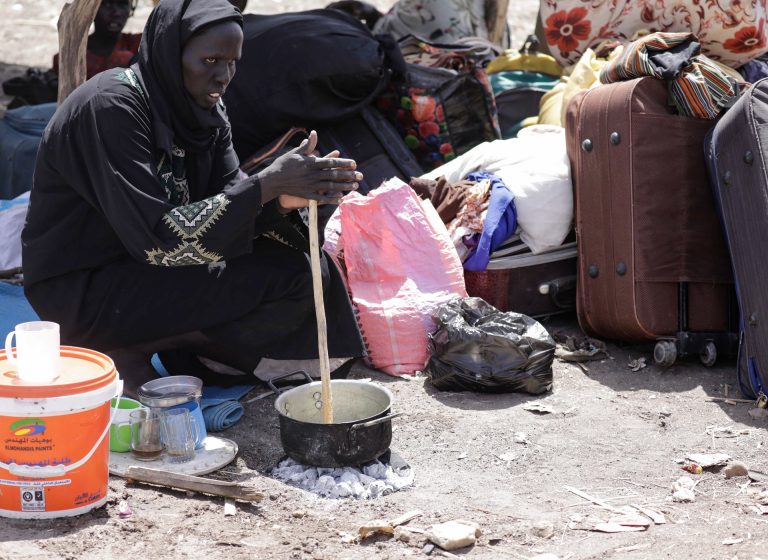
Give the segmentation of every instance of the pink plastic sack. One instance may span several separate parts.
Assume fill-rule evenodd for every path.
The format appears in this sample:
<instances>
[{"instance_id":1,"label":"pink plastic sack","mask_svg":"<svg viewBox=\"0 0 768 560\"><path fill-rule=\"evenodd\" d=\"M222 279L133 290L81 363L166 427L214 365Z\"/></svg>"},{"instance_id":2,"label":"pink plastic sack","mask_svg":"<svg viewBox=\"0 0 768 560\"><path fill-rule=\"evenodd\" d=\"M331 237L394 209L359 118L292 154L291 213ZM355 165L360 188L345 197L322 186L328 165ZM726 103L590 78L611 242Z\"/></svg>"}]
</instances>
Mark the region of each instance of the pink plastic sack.
<instances>
[{"instance_id":1,"label":"pink plastic sack","mask_svg":"<svg viewBox=\"0 0 768 560\"><path fill-rule=\"evenodd\" d=\"M768 12L765 0L749 0L725 2L689 0L542 0L540 4L540 18L545 38L551 53L563 65L575 64L588 47L594 48L605 39L616 39L628 43L638 30L671 32L682 31L695 33L702 46L702 54L727 65L736 68L768 51L766 19Z\"/></svg>"},{"instance_id":2,"label":"pink plastic sack","mask_svg":"<svg viewBox=\"0 0 768 560\"><path fill-rule=\"evenodd\" d=\"M345 265L349 290L367 348L367 361L373 367L395 376L410 374L423 369L428 359L428 334L437 329L433 315L439 306L457 297L466 297L462 266L444 225L429 202L420 200L409 186L397 179L391 179L365 197L354 192L343 199L339 208L341 236L326 244Z\"/></svg>"}]
</instances>

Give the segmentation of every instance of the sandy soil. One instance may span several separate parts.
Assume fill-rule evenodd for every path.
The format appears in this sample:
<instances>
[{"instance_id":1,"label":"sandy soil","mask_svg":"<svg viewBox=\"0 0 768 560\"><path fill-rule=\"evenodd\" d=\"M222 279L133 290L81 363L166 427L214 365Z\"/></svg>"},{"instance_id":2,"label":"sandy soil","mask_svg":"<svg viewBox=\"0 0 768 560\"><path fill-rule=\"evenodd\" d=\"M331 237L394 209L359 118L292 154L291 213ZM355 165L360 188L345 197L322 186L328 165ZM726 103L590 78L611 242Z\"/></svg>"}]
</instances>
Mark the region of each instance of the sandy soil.
<instances>
[{"instance_id":1,"label":"sandy soil","mask_svg":"<svg viewBox=\"0 0 768 560\"><path fill-rule=\"evenodd\" d=\"M709 370L692 361L663 371L652 365L633 373L626 364L642 356L652 363L649 348L608 346L611 358L586 364L587 370L556 360L554 392L541 397L438 392L425 380L402 381L362 367L354 369L353 378L370 377L395 393L395 409L408 415L394 421L393 446L417 474L413 488L370 501L325 500L276 482L267 473L283 456L272 398L247 404L244 420L222 435L239 443L240 456L215 477L242 482L265 493L259 504L238 503L235 516L224 516L223 500L110 479L110 500L106 507L76 518L41 521L4 520L0 525L0 559L98 559L131 556L137 558L390 559L425 556L418 538L408 544L382 535L359 542L346 542L361 524L375 518L390 519L416 508L424 513L409 524L417 529L457 518L477 522L483 531L476 545L456 552L461 557L483 559L525 559L549 552L562 559L680 559L755 559L768 556L768 517L759 513L757 493L765 487L743 477L726 480L722 472L712 471L696 476L695 503L672 503L670 484L684 473L676 462L690 452L723 452L757 470L766 471L766 420L754 421L749 415L750 404L728 404L708 399L723 396L726 383L735 394L734 363L726 361ZM0 59L3 65L46 65L56 48L54 22L61 0L22 0L6 9L12 0L4 0L0 29ZM583 529L614 514L569 492L564 486L574 487L615 507L636 503L664 513L668 522L643 532L606 534ZM521 39L532 27L537 2L515 0L510 11L515 37ZM311 1L250 1L250 10L270 12L319 6ZM574 316L564 316L545 323L551 332L579 333ZM550 405L554 412L540 416L522 408L531 401ZM126 519L118 516L119 501L126 500L134 513ZM530 443L515 443L514 432L525 432ZM148 9L143 6L133 23L137 25Z\"/></svg>"}]
</instances>

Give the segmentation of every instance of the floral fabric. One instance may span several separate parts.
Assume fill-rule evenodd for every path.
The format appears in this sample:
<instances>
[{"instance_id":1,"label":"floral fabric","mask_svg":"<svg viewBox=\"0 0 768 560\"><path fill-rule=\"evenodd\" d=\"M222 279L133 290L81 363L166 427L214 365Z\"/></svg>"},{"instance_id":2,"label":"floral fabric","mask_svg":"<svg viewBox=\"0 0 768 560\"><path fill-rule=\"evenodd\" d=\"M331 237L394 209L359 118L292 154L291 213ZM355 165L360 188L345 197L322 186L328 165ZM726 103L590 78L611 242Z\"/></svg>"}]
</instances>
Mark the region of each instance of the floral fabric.
<instances>
[{"instance_id":1,"label":"floral fabric","mask_svg":"<svg viewBox=\"0 0 768 560\"><path fill-rule=\"evenodd\" d=\"M630 42L638 31L663 32L690 32L696 35L701 43L703 54L726 65L736 68L768 51L768 30L765 23L768 16L767 0L541 0L540 17L545 40L553 56L564 65L574 64L587 48L594 48L606 40L617 40L623 43Z\"/></svg>"}]
</instances>

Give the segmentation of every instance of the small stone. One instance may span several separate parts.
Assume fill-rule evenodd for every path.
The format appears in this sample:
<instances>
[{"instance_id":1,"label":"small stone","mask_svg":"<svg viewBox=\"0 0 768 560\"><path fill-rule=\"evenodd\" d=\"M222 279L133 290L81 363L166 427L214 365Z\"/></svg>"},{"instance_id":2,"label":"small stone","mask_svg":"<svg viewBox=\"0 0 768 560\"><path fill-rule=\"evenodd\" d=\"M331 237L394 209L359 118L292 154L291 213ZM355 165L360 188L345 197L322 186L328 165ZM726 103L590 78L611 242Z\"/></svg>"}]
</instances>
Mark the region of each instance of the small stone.
<instances>
[{"instance_id":1,"label":"small stone","mask_svg":"<svg viewBox=\"0 0 768 560\"><path fill-rule=\"evenodd\" d=\"M695 501L695 495L693 490L695 483L693 479L689 477L680 477L673 483L672 488L673 492L672 499L677 502L691 502Z\"/></svg>"},{"instance_id":2,"label":"small stone","mask_svg":"<svg viewBox=\"0 0 768 560\"><path fill-rule=\"evenodd\" d=\"M529 443L527 439L527 435L523 432L515 432L513 435L513 441L516 443L520 443L525 444Z\"/></svg>"},{"instance_id":3,"label":"small stone","mask_svg":"<svg viewBox=\"0 0 768 560\"><path fill-rule=\"evenodd\" d=\"M456 520L434 525L427 531L426 536L431 542L443 549L449 551L474 545L478 536L480 536L480 532L479 528L476 524L464 521Z\"/></svg>"},{"instance_id":4,"label":"small stone","mask_svg":"<svg viewBox=\"0 0 768 560\"><path fill-rule=\"evenodd\" d=\"M394 536L395 540L407 543L411 541L412 532L405 530L401 527L396 527L394 530Z\"/></svg>"},{"instance_id":5,"label":"small stone","mask_svg":"<svg viewBox=\"0 0 768 560\"><path fill-rule=\"evenodd\" d=\"M763 490L757 497L758 502L762 505L768 506L768 490Z\"/></svg>"},{"instance_id":6,"label":"small stone","mask_svg":"<svg viewBox=\"0 0 768 560\"><path fill-rule=\"evenodd\" d=\"M229 499L226 499L224 505L224 515L227 516L232 516L236 515L237 510L236 509L235 502Z\"/></svg>"},{"instance_id":7,"label":"small stone","mask_svg":"<svg viewBox=\"0 0 768 560\"><path fill-rule=\"evenodd\" d=\"M533 523L531 529L531 533L535 536L540 538L547 539L551 538L554 534L554 526L550 521L546 520L538 520Z\"/></svg>"},{"instance_id":8,"label":"small stone","mask_svg":"<svg viewBox=\"0 0 768 560\"><path fill-rule=\"evenodd\" d=\"M674 482L672 487L674 491L681 489L691 489L695 486L695 482L692 478L685 476L679 478Z\"/></svg>"},{"instance_id":9,"label":"small stone","mask_svg":"<svg viewBox=\"0 0 768 560\"><path fill-rule=\"evenodd\" d=\"M297 518L302 518L306 516L306 511L300 510L296 510L291 513L292 517Z\"/></svg>"},{"instance_id":10,"label":"small stone","mask_svg":"<svg viewBox=\"0 0 768 560\"><path fill-rule=\"evenodd\" d=\"M330 493L331 497L336 498L342 498L351 496L353 492L351 486L347 482L342 482L337 485L332 489Z\"/></svg>"},{"instance_id":11,"label":"small stone","mask_svg":"<svg viewBox=\"0 0 768 560\"><path fill-rule=\"evenodd\" d=\"M347 471L342 474L340 478L340 482L344 482L349 484L350 486L354 483L359 482L359 479L353 472Z\"/></svg>"},{"instance_id":12,"label":"small stone","mask_svg":"<svg viewBox=\"0 0 768 560\"><path fill-rule=\"evenodd\" d=\"M753 408L748 411L749 416L755 420L764 419L768 416L768 410L764 408Z\"/></svg>"},{"instance_id":13,"label":"small stone","mask_svg":"<svg viewBox=\"0 0 768 560\"><path fill-rule=\"evenodd\" d=\"M734 477L748 476L748 468L743 463L739 462L733 462L724 467L724 473L726 480Z\"/></svg>"},{"instance_id":14,"label":"small stone","mask_svg":"<svg viewBox=\"0 0 768 560\"><path fill-rule=\"evenodd\" d=\"M695 495L693 490L682 488L673 493L672 497L675 502L695 502Z\"/></svg>"}]
</instances>

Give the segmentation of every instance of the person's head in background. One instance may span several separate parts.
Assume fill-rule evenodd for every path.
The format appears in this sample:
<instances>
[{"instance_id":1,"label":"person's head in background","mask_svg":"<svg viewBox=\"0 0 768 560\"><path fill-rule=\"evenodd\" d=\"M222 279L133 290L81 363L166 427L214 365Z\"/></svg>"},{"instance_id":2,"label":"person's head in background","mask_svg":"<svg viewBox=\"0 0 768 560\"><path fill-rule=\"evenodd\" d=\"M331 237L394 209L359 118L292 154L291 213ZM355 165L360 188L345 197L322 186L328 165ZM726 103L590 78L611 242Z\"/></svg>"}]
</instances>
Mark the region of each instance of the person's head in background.
<instances>
[{"instance_id":1,"label":"person's head in background","mask_svg":"<svg viewBox=\"0 0 768 560\"><path fill-rule=\"evenodd\" d=\"M123 30L129 18L133 13L138 0L102 0L94 20L94 35L105 38L110 37L116 38Z\"/></svg>"}]
</instances>

